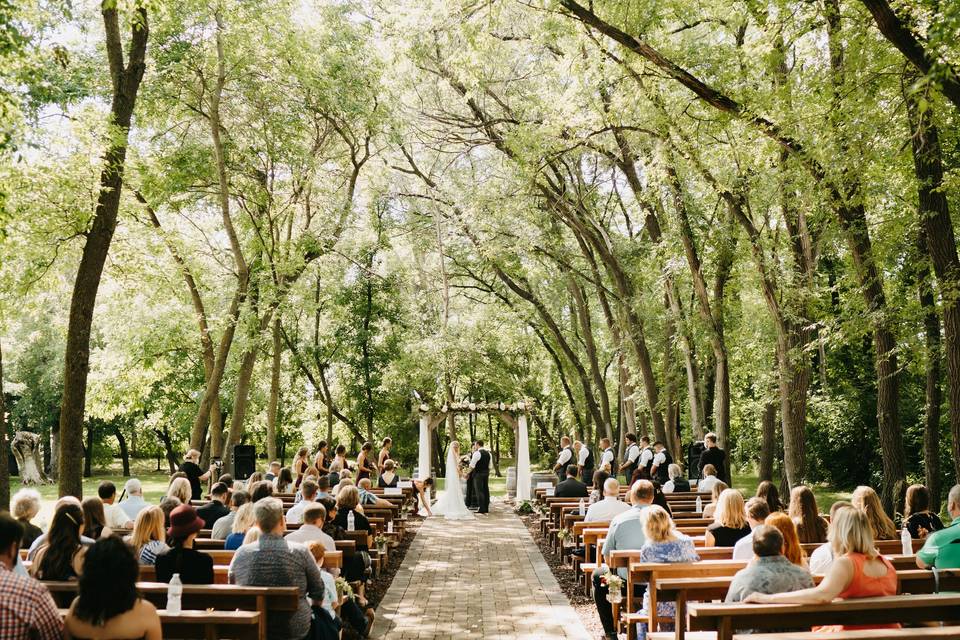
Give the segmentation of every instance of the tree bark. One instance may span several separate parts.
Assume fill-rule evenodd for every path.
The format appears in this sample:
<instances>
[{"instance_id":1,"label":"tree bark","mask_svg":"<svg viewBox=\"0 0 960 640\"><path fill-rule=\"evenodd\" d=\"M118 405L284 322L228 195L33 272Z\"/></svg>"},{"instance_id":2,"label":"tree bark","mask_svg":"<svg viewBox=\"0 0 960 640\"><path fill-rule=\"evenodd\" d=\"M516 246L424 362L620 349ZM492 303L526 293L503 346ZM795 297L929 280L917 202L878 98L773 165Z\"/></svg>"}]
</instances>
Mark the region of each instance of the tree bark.
<instances>
[{"instance_id":1,"label":"tree bark","mask_svg":"<svg viewBox=\"0 0 960 640\"><path fill-rule=\"evenodd\" d=\"M580 285L573 280L571 275L568 279L568 289L572 296L574 304L574 313L580 324L585 349L592 379L600 401L600 407L603 419L602 425L598 424L598 429L602 427L606 436L613 441L612 424L609 396L607 390L605 378L600 368L597 348L593 334L593 328L589 309L584 291ZM589 434L583 434L584 438L589 442Z\"/></svg>"},{"instance_id":2,"label":"tree bark","mask_svg":"<svg viewBox=\"0 0 960 640\"><path fill-rule=\"evenodd\" d=\"M918 187L920 224L926 238L926 244L937 279L943 308L944 350L946 356L950 423L952 438L952 455L955 479L960 483L960 292L960 268L955 235L943 183L943 165L939 134L929 110L922 110L913 92L905 91L911 128L911 142Z\"/></svg>"},{"instance_id":3,"label":"tree bark","mask_svg":"<svg viewBox=\"0 0 960 640\"><path fill-rule=\"evenodd\" d=\"M273 356L272 360L270 393L268 405L267 426L266 438L267 456L269 460L277 459L276 441L277 427L277 419L279 403L282 347L282 339L280 318L278 313L273 322L272 341Z\"/></svg>"},{"instance_id":4,"label":"tree bark","mask_svg":"<svg viewBox=\"0 0 960 640\"><path fill-rule=\"evenodd\" d=\"M141 4L136 11L136 20L131 29L129 58L125 66L116 4L104 0L101 10L106 36L106 49L112 84L112 94L110 124L113 131L110 144L105 154L100 179L100 187L91 227L86 233L86 238L72 293L66 343L64 383L60 420L61 453L59 464L59 494L82 497L81 456L89 359L90 339L95 304L103 269L117 221L129 131L138 92L145 68L145 57L148 35L147 10Z\"/></svg>"},{"instance_id":5,"label":"tree bark","mask_svg":"<svg viewBox=\"0 0 960 640\"><path fill-rule=\"evenodd\" d=\"M125 478L130 476L130 457L126 439L119 426L115 424L113 427L114 434L118 441L119 451L122 464L122 474Z\"/></svg>"},{"instance_id":6,"label":"tree bark","mask_svg":"<svg viewBox=\"0 0 960 640\"><path fill-rule=\"evenodd\" d=\"M776 425L777 403L773 402L769 402L765 405L761 420L761 429L762 433L760 457L760 461L758 473L760 481L772 481L776 442Z\"/></svg>"}]
</instances>

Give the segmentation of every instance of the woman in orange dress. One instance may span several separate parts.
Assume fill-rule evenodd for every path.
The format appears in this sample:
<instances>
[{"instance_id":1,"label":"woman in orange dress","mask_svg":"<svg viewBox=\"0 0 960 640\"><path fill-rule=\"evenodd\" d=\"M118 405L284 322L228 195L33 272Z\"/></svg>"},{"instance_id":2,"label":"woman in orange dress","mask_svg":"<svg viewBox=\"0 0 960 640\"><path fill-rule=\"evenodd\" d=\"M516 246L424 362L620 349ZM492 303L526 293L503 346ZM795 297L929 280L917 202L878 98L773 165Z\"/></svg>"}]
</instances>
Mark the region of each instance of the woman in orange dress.
<instances>
[{"instance_id":1,"label":"woman in orange dress","mask_svg":"<svg viewBox=\"0 0 960 640\"><path fill-rule=\"evenodd\" d=\"M875 547L872 525L867 515L858 509L850 508L840 508L831 524L828 539L836 558L825 577L817 587L797 591L775 594L752 593L743 602L778 604L827 604L836 598L847 599L897 595L898 585L896 570L887 559L879 555ZM899 624L882 625L837 625L814 627L815 632L834 633L846 630L900 628Z\"/></svg>"}]
</instances>

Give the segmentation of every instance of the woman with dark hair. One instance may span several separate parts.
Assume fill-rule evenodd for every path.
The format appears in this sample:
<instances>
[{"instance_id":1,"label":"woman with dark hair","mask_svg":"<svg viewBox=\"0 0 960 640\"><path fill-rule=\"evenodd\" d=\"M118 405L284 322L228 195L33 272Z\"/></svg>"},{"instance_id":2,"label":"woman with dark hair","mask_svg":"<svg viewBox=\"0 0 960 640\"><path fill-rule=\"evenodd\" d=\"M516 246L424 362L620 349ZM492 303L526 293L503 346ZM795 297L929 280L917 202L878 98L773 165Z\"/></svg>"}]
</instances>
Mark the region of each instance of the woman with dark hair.
<instances>
[{"instance_id":1,"label":"woman with dark hair","mask_svg":"<svg viewBox=\"0 0 960 640\"><path fill-rule=\"evenodd\" d=\"M320 441L314 463L314 467L316 468L319 475L326 475L329 471L329 465L331 461L327 454L329 446L326 441Z\"/></svg>"},{"instance_id":2,"label":"woman with dark hair","mask_svg":"<svg viewBox=\"0 0 960 640\"><path fill-rule=\"evenodd\" d=\"M292 465L293 472L296 478L295 487L298 489L309 467L309 448L305 446L300 448Z\"/></svg>"},{"instance_id":3,"label":"woman with dark hair","mask_svg":"<svg viewBox=\"0 0 960 640\"><path fill-rule=\"evenodd\" d=\"M250 501L254 503L265 497L272 497L274 493L274 488L272 483L268 481L261 481L249 486L248 490L250 493Z\"/></svg>"},{"instance_id":4,"label":"woman with dark hair","mask_svg":"<svg viewBox=\"0 0 960 640\"><path fill-rule=\"evenodd\" d=\"M372 474L375 469L373 462L370 459L370 453L372 450L372 445L370 442L366 442L361 446L361 451L357 458L357 480L365 478L371 478Z\"/></svg>"},{"instance_id":5,"label":"woman with dark hair","mask_svg":"<svg viewBox=\"0 0 960 640\"><path fill-rule=\"evenodd\" d=\"M755 495L766 502L769 508L771 515L786 509L785 505L781 502L777 488L775 484L768 480L760 482Z\"/></svg>"},{"instance_id":6,"label":"woman with dark hair","mask_svg":"<svg viewBox=\"0 0 960 640\"><path fill-rule=\"evenodd\" d=\"M800 544L807 544L814 543L821 544L827 541L828 523L820 516L815 496L810 488L803 485L798 485L792 489L790 496L789 514L797 528Z\"/></svg>"},{"instance_id":7,"label":"woman with dark hair","mask_svg":"<svg viewBox=\"0 0 960 640\"><path fill-rule=\"evenodd\" d=\"M593 488L590 495L590 503L593 504L602 500L604 495L604 485L606 481L610 476L609 473L601 469L594 472L592 480Z\"/></svg>"},{"instance_id":8,"label":"woman with dark hair","mask_svg":"<svg viewBox=\"0 0 960 640\"><path fill-rule=\"evenodd\" d=\"M293 492L294 485L293 476L290 468L285 467L280 470L279 476L276 481L276 493L284 494ZM300 486L298 482L296 486Z\"/></svg>"},{"instance_id":9,"label":"woman with dark hair","mask_svg":"<svg viewBox=\"0 0 960 640\"><path fill-rule=\"evenodd\" d=\"M81 543L81 536L84 530L84 515L80 506L72 503L62 505L56 512L45 539L34 556L30 572L36 579L43 580L63 581L76 579L81 574L83 566L83 558L85 550Z\"/></svg>"},{"instance_id":10,"label":"woman with dark hair","mask_svg":"<svg viewBox=\"0 0 960 640\"><path fill-rule=\"evenodd\" d=\"M914 484L907 488L906 495L904 516L904 524L914 539L924 538L930 533L943 529L944 525L938 515L930 510L930 492L924 485Z\"/></svg>"},{"instance_id":11,"label":"woman with dark hair","mask_svg":"<svg viewBox=\"0 0 960 640\"><path fill-rule=\"evenodd\" d=\"M654 492L653 504L659 506L665 510L668 516L672 517L672 511L659 482L653 480Z\"/></svg>"},{"instance_id":12,"label":"woman with dark hair","mask_svg":"<svg viewBox=\"0 0 960 640\"><path fill-rule=\"evenodd\" d=\"M94 544L87 553L79 583L78 597L74 600L65 619L66 637L102 640L135 638L147 640L161 640L163 636L160 619L154 604L140 598L136 588L139 566L131 548L116 537L107 537Z\"/></svg>"},{"instance_id":13,"label":"woman with dark hair","mask_svg":"<svg viewBox=\"0 0 960 640\"><path fill-rule=\"evenodd\" d=\"M85 535L95 540L112 535L112 530L106 526L106 517L102 501L97 497L91 497L83 500L81 504L84 520L84 529Z\"/></svg>"},{"instance_id":14,"label":"woman with dark hair","mask_svg":"<svg viewBox=\"0 0 960 640\"><path fill-rule=\"evenodd\" d=\"M171 547L169 551L157 557L155 562L157 581L168 583L174 574L179 574L182 584L213 584L214 577L212 556L199 552L193 548L196 537L205 524L192 506L185 504L174 509L170 515L170 526L167 531L168 541Z\"/></svg>"},{"instance_id":15,"label":"woman with dark hair","mask_svg":"<svg viewBox=\"0 0 960 640\"><path fill-rule=\"evenodd\" d=\"M385 462L390 459L390 451L392 447L392 438L387 437L382 440L381 450L378 455L378 459L377 468L379 473L383 473L384 471Z\"/></svg>"}]
</instances>

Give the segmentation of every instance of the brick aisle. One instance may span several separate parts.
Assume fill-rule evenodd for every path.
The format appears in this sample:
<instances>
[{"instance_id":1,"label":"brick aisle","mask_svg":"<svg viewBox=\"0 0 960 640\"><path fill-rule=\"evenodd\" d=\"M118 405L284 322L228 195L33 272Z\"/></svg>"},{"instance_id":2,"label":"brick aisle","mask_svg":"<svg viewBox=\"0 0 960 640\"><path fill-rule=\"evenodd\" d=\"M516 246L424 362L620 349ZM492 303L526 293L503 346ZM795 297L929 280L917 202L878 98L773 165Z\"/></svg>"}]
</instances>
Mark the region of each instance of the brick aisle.
<instances>
[{"instance_id":1,"label":"brick aisle","mask_svg":"<svg viewBox=\"0 0 960 640\"><path fill-rule=\"evenodd\" d=\"M440 640L468 638L501 640L559 638L582 640L589 638L525 527L509 506L498 502L491 504L491 513L471 521L447 521L442 518L428 518L420 529L378 610L371 637L392 640Z\"/></svg>"}]
</instances>

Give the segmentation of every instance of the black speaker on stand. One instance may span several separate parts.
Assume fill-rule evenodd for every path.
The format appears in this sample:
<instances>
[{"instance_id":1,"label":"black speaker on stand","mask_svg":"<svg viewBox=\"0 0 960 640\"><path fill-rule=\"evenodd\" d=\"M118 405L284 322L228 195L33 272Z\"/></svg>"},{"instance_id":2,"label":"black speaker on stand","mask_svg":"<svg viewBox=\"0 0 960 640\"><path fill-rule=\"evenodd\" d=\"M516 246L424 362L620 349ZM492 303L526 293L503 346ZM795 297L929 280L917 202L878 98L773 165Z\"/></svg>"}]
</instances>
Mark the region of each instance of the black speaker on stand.
<instances>
[{"instance_id":1,"label":"black speaker on stand","mask_svg":"<svg viewBox=\"0 0 960 640\"><path fill-rule=\"evenodd\" d=\"M251 445L235 445L232 454L232 464L235 480L246 480L256 471L256 456L255 447Z\"/></svg>"}]
</instances>

